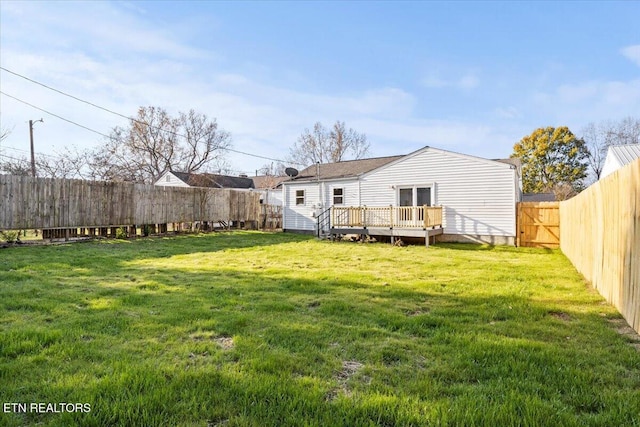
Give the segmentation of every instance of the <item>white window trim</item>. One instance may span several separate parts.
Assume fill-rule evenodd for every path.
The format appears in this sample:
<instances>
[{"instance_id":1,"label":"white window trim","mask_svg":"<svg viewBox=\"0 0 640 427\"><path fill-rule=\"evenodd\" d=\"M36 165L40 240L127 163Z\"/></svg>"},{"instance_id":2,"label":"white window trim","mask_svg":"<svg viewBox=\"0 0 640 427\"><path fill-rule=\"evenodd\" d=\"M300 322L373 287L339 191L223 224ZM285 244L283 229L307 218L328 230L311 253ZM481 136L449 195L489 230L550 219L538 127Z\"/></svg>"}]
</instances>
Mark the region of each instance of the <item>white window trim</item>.
<instances>
[{"instance_id":1,"label":"white window trim","mask_svg":"<svg viewBox=\"0 0 640 427\"><path fill-rule=\"evenodd\" d=\"M427 184L401 185L395 185L396 190L395 199L395 205L399 207L400 199L400 189L412 189L412 196L413 206L418 206L416 205L417 199L417 188L431 188L430 194L431 202L430 206L436 206L436 183L429 183Z\"/></svg>"},{"instance_id":2,"label":"white window trim","mask_svg":"<svg viewBox=\"0 0 640 427\"><path fill-rule=\"evenodd\" d=\"M341 206L345 205L345 188L343 187L333 187L331 191L331 195L332 205L337 205ZM342 203L335 203L335 198L338 197L342 198ZM341 190L342 192L341 196L336 196L335 194L335 190Z\"/></svg>"},{"instance_id":3,"label":"white window trim","mask_svg":"<svg viewBox=\"0 0 640 427\"><path fill-rule=\"evenodd\" d=\"M305 206L306 204L306 190L304 189L294 189L294 192L295 206ZM302 193L302 197L301 195L302 201L302 203L298 203L298 198L301 196L298 196L298 192L301 191Z\"/></svg>"}]
</instances>

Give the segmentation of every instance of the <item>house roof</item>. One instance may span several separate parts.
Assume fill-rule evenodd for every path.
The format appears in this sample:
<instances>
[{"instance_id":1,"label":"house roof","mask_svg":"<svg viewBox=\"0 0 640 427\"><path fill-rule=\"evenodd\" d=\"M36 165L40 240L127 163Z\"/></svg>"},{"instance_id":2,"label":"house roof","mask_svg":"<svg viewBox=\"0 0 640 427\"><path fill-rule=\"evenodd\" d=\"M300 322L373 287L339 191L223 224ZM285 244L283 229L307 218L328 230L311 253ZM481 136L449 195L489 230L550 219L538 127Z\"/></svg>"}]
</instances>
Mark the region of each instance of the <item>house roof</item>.
<instances>
[{"instance_id":1,"label":"house roof","mask_svg":"<svg viewBox=\"0 0 640 427\"><path fill-rule=\"evenodd\" d=\"M326 163L310 166L302 170L293 180L298 181L335 179L355 177L373 170L399 159L406 156L390 156L388 157L383 157L364 159L343 161L334 163Z\"/></svg>"},{"instance_id":2,"label":"house roof","mask_svg":"<svg viewBox=\"0 0 640 427\"><path fill-rule=\"evenodd\" d=\"M195 187L226 188L235 188L246 189L255 188L253 180L247 177L239 177L205 173L200 174L169 171L175 176L190 186Z\"/></svg>"},{"instance_id":3,"label":"house roof","mask_svg":"<svg viewBox=\"0 0 640 427\"><path fill-rule=\"evenodd\" d=\"M478 157L465 155L434 148L428 146L406 155L402 155L364 159L344 161L333 163L327 163L310 166L304 169L294 178L290 181L307 181L336 179L356 177L418 153L424 150L429 149L440 152L446 152L455 155L478 159L487 162L497 162L507 164L520 170L521 161L518 159L511 158L507 159L495 159L491 160Z\"/></svg>"},{"instance_id":4,"label":"house roof","mask_svg":"<svg viewBox=\"0 0 640 427\"><path fill-rule=\"evenodd\" d=\"M640 144L628 144L624 145L620 145L610 146L608 150L608 154L616 158L619 162L621 166L627 165L636 159L640 158Z\"/></svg>"},{"instance_id":5,"label":"house roof","mask_svg":"<svg viewBox=\"0 0 640 427\"><path fill-rule=\"evenodd\" d=\"M260 176L255 176L251 177L254 184L254 188L259 189L271 189L275 188L282 182L290 178L287 176L279 176L264 175Z\"/></svg>"},{"instance_id":6,"label":"house roof","mask_svg":"<svg viewBox=\"0 0 640 427\"><path fill-rule=\"evenodd\" d=\"M523 193L521 202L543 202L556 201L555 193Z\"/></svg>"},{"instance_id":7,"label":"house roof","mask_svg":"<svg viewBox=\"0 0 640 427\"><path fill-rule=\"evenodd\" d=\"M522 164L521 160L518 158L507 158L505 159L492 159L492 160L503 163L509 164L514 166L518 169L520 169Z\"/></svg>"}]
</instances>

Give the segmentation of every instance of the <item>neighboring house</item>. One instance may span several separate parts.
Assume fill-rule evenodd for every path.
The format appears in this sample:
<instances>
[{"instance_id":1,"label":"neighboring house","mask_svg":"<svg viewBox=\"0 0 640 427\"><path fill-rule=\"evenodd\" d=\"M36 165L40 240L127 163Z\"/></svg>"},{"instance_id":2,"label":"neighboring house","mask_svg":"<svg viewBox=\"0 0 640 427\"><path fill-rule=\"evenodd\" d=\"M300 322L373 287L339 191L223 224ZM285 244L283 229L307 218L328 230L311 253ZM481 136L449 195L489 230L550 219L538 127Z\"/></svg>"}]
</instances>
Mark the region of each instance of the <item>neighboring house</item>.
<instances>
[{"instance_id":1,"label":"neighboring house","mask_svg":"<svg viewBox=\"0 0 640 427\"><path fill-rule=\"evenodd\" d=\"M408 155L376 158L314 165L302 170L295 178L282 182L284 207L283 226L284 231L308 232L312 233L318 231L316 217L332 206L339 207L442 206L443 234L437 237L441 241L468 241L507 244L515 244L516 226L516 204L521 199L521 183L519 167L514 159L491 160L447 151L431 147L425 147Z\"/></svg>"},{"instance_id":2,"label":"neighboring house","mask_svg":"<svg viewBox=\"0 0 640 427\"><path fill-rule=\"evenodd\" d=\"M224 175L204 173L187 173L172 171L167 171L153 184L157 186L195 187L220 188L245 189L245 190L254 189L254 181L246 176L239 176L239 177Z\"/></svg>"},{"instance_id":3,"label":"neighboring house","mask_svg":"<svg viewBox=\"0 0 640 427\"><path fill-rule=\"evenodd\" d=\"M552 192L547 192L545 193L526 193L522 194L521 201L524 202L549 202L556 201L556 195Z\"/></svg>"},{"instance_id":4,"label":"neighboring house","mask_svg":"<svg viewBox=\"0 0 640 427\"><path fill-rule=\"evenodd\" d=\"M251 177L253 181L255 189L261 193L261 203L271 205L282 206L282 190L280 184L284 181L290 178L287 176L283 176L264 175Z\"/></svg>"},{"instance_id":5,"label":"neighboring house","mask_svg":"<svg viewBox=\"0 0 640 427\"><path fill-rule=\"evenodd\" d=\"M630 163L636 159L640 158L640 144L629 144L625 145L617 145L608 147L607 153L601 174L600 179L604 178L618 169Z\"/></svg>"},{"instance_id":6,"label":"neighboring house","mask_svg":"<svg viewBox=\"0 0 640 427\"><path fill-rule=\"evenodd\" d=\"M159 186L195 187L220 188L224 188L255 191L261 193L261 203L282 206L282 190L278 187L282 181L289 179L287 176L259 176L249 177L245 175L234 176L204 173L187 173L172 171L167 171L153 184Z\"/></svg>"}]
</instances>

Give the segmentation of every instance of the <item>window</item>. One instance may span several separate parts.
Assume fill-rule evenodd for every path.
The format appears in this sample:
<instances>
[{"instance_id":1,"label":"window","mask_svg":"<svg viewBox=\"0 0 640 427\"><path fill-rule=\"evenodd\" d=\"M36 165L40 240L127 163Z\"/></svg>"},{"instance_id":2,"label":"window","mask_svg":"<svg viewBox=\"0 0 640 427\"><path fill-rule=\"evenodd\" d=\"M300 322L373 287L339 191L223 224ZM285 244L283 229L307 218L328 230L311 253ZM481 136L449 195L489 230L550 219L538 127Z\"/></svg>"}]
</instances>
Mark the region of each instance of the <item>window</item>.
<instances>
[{"instance_id":1,"label":"window","mask_svg":"<svg viewBox=\"0 0 640 427\"><path fill-rule=\"evenodd\" d=\"M421 209L415 209L420 207L433 205L432 198L432 186L422 185L424 186L416 186L399 188L397 195L398 197L398 205L405 208L398 211L399 221L412 221L414 218L414 212L417 212L416 220L422 221L424 217L424 211ZM413 209L407 209L410 207L415 208Z\"/></svg>"},{"instance_id":2,"label":"window","mask_svg":"<svg viewBox=\"0 0 640 427\"><path fill-rule=\"evenodd\" d=\"M166 176L166 182L170 182L170 176L168 173Z\"/></svg>"},{"instance_id":3,"label":"window","mask_svg":"<svg viewBox=\"0 0 640 427\"><path fill-rule=\"evenodd\" d=\"M413 189L411 188L403 188L399 190L399 205L402 206L413 206Z\"/></svg>"},{"instance_id":4,"label":"window","mask_svg":"<svg viewBox=\"0 0 640 427\"><path fill-rule=\"evenodd\" d=\"M342 188L334 188L333 191L333 204L335 205L339 205L344 204L344 189Z\"/></svg>"},{"instance_id":5,"label":"window","mask_svg":"<svg viewBox=\"0 0 640 427\"><path fill-rule=\"evenodd\" d=\"M420 188L420 187L416 189L417 195L417 201L416 205L419 206L431 206L431 189L430 187Z\"/></svg>"},{"instance_id":6,"label":"window","mask_svg":"<svg viewBox=\"0 0 640 427\"><path fill-rule=\"evenodd\" d=\"M304 205L305 203L305 190L296 190L296 205Z\"/></svg>"},{"instance_id":7,"label":"window","mask_svg":"<svg viewBox=\"0 0 640 427\"><path fill-rule=\"evenodd\" d=\"M398 202L399 206L432 206L432 187L423 186L421 187L412 187L400 188L398 194Z\"/></svg>"}]
</instances>

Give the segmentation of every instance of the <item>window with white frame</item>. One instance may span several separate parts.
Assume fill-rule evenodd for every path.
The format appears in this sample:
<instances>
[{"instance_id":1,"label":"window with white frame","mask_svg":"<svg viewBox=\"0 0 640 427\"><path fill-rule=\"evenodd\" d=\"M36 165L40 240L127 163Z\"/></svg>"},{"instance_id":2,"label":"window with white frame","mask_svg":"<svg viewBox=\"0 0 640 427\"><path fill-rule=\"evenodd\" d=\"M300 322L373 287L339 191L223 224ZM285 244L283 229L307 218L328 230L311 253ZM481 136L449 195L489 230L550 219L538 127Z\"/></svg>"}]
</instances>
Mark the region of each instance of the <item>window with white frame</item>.
<instances>
[{"instance_id":1,"label":"window with white frame","mask_svg":"<svg viewBox=\"0 0 640 427\"><path fill-rule=\"evenodd\" d=\"M412 221L414 220L423 221L425 213L420 207L427 206L433 206L434 202L434 185L416 185L412 186L404 186L398 188L397 196L398 206L403 207L404 208L398 210L398 221Z\"/></svg>"},{"instance_id":2,"label":"window with white frame","mask_svg":"<svg viewBox=\"0 0 640 427\"><path fill-rule=\"evenodd\" d=\"M296 190L296 205L304 205L305 203L305 190Z\"/></svg>"},{"instance_id":3,"label":"window with white frame","mask_svg":"<svg viewBox=\"0 0 640 427\"><path fill-rule=\"evenodd\" d=\"M433 193L431 185L417 185L410 187L400 187L398 190L398 206L433 206Z\"/></svg>"},{"instance_id":4,"label":"window with white frame","mask_svg":"<svg viewBox=\"0 0 640 427\"><path fill-rule=\"evenodd\" d=\"M333 188L333 204L336 205L340 205L344 204L344 188Z\"/></svg>"}]
</instances>

